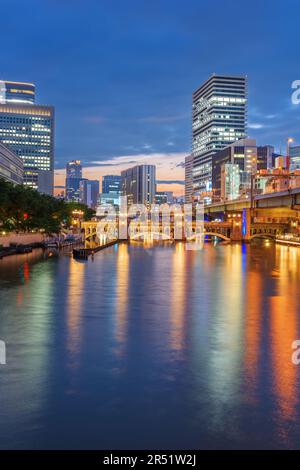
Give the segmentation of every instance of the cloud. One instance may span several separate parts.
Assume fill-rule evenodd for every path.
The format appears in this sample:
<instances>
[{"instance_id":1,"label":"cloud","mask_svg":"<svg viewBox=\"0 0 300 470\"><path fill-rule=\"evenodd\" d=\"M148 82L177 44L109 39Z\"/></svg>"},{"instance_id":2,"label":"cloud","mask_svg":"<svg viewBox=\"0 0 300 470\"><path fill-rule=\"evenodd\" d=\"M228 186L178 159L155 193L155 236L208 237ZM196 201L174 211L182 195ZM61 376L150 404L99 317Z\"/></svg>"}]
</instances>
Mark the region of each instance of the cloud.
<instances>
[{"instance_id":1,"label":"cloud","mask_svg":"<svg viewBox=\"0 0 300 470\"><path fill-rule=\"evenodd\" d=\"M167 185L169 190L173 190L176 195L181 195L183 191L184 170L182 166L183 159L188 153L177 152L169 153L145 153L134 155L130 155L116 156L108 160L95 160L88 163L85 167L83 164L83 176L90 179L97 179L102 180L102 176L108 174L120 174L122 170L140 164L151 164L156 165L156 176L158 184L161 185L163 191L163 185ZM55 184L59 186L64 184L65 178L65 168L55 170Z\"/></svg>"},{"instance_id":2,"label":"cloud","mask_svg":"<svg viewBox=\"0 0 300 470\"><path fill-rule=\"evenodd\" d=\"M184 180L156 180L157 184L170 184L183 185L185 184Z\"/></svg>"},{"instance_id":3,"label":"cloud","mask_svg":"<svg viewBox=\"0 0 300 470\"><path fill-rule=\"evenodd\" d=\"M265 127L263 124L259 123L249 123L248 126L249 129L261 129Z\"/></svg>"},{"instance_id":4,"label":"cloud","mask_svg":"<svg viewBox=\"0 0 300 470\"><path fill-rule=\"evenodd\" d=\"M112 166L110 167L117 166L122 166L126 163L126 164L131 165L138 164L138 161L136 160L128 160L127 162L122 161L118 162L119 161L114 162L98 161L92 161L88 162L88 166L92 166L95 165L98 167L107 167Z\"/></svg>"},{"instance_id":5,"label":"cloud","mask_svg":"<svg viewBox=\"0 0 300 470\"><path fill-rule=\"evenodd\" d=\"M102 167L107 166L116 166L118 167L127 165L142 164L153 164L159 166L164 165L162 166L168 165L169 167L175 165L180 165L187 154L186 152L169 152L167 153L142 153L134 155L127 155L115 156L107 160L98 160L96 159L88 163L88 166L98 166Z\"/></svg>"}]
</instances>

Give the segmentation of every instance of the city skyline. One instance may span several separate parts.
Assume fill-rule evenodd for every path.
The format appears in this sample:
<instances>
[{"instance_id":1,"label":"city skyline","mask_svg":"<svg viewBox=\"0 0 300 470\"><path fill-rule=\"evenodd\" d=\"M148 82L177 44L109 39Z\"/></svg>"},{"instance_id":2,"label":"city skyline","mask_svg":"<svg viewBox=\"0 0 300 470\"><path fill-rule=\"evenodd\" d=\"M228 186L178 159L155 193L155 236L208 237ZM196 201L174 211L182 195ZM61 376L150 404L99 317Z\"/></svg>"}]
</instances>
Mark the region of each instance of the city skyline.
<instances>
[{"instance_id":1,"label":"city skyline","mask_svg":"<svg viewBox=\"0 0 300 470\"><path fill-rule=\"evenodd\" d=\"M163 0L26 0L1 0L0 147L0 456L9 462L73 461L99 466L118 465L133 468L151 465L182 465L200 468L203 463L260 459L266 450L300 450L300 289L300 87L298 41L299 0Z\"/></svg>"},{"instance_id":2,"label":"city skyline","mask_svg":"<svg viewBox=\"0 0 300 470\"><path fill-rule=\"evenodd\" d=\"M161 155L162 160L171 154L179 165L191 151L190 138L192 93L213 73L247 74L249 91L248 136L256 139L259 145L274 145L278 152L291 134L299 144L298 107L291 103L291 84L297 77L297 67L291 59L296 55L297 12L299 5L292 1L290 9L278 1L272 3L272 11L255 0L242 22L238 22L239 14L233 2L218 7L214 13L209 2L191 2L192 8L186 9L184 5L173 4L170 10L168 1L161 5L142 5L134 1L128 6L119 2L108 28L105 18L111 17L112 6L93 1L88 2L90 8L84 9L80 1L75 2L70 12L68 2L38 2L30 0L26 7L18 4L18 12L13 14L16 27L15 40L23 35L28 6L34 7L35 15L40 18L26 34L32 52L27 64L22 57L22 48L15 49L14 42L4 50L1 79L35 82L39 102L55 105L57 118L55 167L57 171L56 185L60 185L59 173L68 160L80 159L87 172L96 170L98 180L102 175L102 164L117 168L124 157L134 159L134 164L143 163L144 156ZM213 14L216 32L210 43L205 40L207 36L207 19ZM234 23L236 28L226 30L226 41L231 47L220 47L224 33L220 27L226 20ZM2 9L7 18L11 16L11 3L3 2ZM171 167L167 162L165 170L158 171L159 178L164 180ZM54 27L57 34L51 40L42 33ZM264 58L273 55L275 49L277 61L269 62ZM255 12L257 3L262 14L258 17ZM183 184L174 190L183 193ZM279 17L281 28L274 28ZM251 35L242 34L244 30L251 30ZM45 44L47 61L42 52ZM179 179L184 180L183 168ZM40 36L43 46L38 46ZM89 54L85 49L89 42ZM0 34L5 35L5 26ZM267 13L269 21L264 21ZM140 15L140 23L135 20ZM108 92L113 88L114 94Z\"/></svg>"}]
</instances>

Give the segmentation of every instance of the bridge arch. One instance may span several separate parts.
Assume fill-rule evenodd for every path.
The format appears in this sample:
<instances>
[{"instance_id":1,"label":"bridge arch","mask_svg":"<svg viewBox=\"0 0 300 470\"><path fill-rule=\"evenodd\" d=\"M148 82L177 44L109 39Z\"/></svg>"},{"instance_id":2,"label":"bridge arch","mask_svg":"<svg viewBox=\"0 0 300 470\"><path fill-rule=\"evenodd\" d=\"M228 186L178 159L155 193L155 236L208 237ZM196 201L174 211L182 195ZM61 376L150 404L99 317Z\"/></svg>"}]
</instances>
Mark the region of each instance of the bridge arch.
<instances>
[{"instance_id":1,"label":"bridge arch","mask_svg":"<svg viewBox=\"0 0 300 470\"><path fill-rule=\"evenodd\" d=\"M215 232L205 231L204 234L204 236L210 235L208 236L214 236L221 239L225 241L230 241L230 238L221 233Z\"/></svg>"},{"instance_id":2,"label":"bridge arch","mask_svg":"<svg viewBox=\"0 0 300 470\"><path fill-rule=\"evenodd\" d=\"M138 232L134 234L135 235L129 237L131 241L132 240L133 240L137 241L144 238L149 238L153 237L154 240L169 240L173 239L173 237L162 233L160 232L150 232L146 231L144 232Z\"/></svg>"},{"instance_id":3,"label":"bridge arch","mask_svg":"<svg viewBox=\"0 0 300 470\"><path fill-rule=\"evenodd\" d=\"M268 239L275 240L276 236L275 234L269 233L257 233L250 236L250 240L255 239Z\"/></svg>"}]
</instances>

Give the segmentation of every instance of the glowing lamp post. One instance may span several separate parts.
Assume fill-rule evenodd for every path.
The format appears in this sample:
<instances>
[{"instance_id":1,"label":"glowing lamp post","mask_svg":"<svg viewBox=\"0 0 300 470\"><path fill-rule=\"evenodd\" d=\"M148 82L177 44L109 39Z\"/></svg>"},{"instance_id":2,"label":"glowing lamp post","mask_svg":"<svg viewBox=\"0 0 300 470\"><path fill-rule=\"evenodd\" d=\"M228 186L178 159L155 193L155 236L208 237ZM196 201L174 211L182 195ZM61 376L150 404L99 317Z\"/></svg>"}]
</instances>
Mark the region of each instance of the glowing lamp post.
<instances>
[{"instance_id":1,"label":"glowing lamp post","mask_svg":"<svg viewBox=\"0 0 300 470\"><path fill-rule=\"evenodd\" d=\"M82 210L78 210L76 209L72 211L72 225L76 227L80 227L81 222L83 218L84 212Z\"/></svg>"}]
</instances>

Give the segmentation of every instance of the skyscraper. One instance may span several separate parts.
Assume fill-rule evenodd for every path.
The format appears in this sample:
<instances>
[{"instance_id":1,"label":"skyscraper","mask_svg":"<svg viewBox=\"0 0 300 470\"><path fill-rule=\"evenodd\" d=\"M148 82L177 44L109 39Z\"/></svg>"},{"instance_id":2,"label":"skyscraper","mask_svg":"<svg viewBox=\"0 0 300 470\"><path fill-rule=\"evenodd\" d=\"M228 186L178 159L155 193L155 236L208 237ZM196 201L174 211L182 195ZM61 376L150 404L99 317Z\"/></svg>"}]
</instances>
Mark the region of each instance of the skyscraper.
<instances>
[{"instance_id":1,"label":"skyscraper","mask_svg":"<svg viewBox=\"0 0 300 470\"><path fill-rule=\"evenodd\" d=\"M80 183L82 179L82 166L80 160L73 160L68 162L66 166L66 200L69 202L74 201L79 202L81 198L80 191Z\"/></svg>"},{"instance_id":2,"label":"skyscraper","mask_svg":"<svg viewBox=\"0 0 300 470\"><path fill-rule=\"evenodd\" d=\"M255 139L246 138L232 143L216 153L213 158L212 169L212 197L214 201L218 201L222 197L222 166L227 165L226 170L232 182L236 183L237 177L231 179L230 165L233 165L232 170L234 176L236 164L239 168L239 174L240 196L246 195L250 191L251 175L256 173L259 170L272 168L274 159L274 147L269 145L263 146L258 146Z\"/></svg>"},{"instance_id":3,"label":"skyscraper","mask_svg":"<svg viewBox=\"0 0 300 470\"><path fill-rule=\"evenodd\" d=\"M193 155L190 155L185 158L185 203L191 203L193 199L192 197L193 195Z\"/></svg>"},{"instance_id":4,"label":"skyscraper","mask_svg":"<svg viewBox=\"0 0 300 470\"><path fill-rule=\"evenodd\" d=\"M221 196L222 200L231 200L238 199L240 194L241 175L240 168L238 164L233 164L224 164L221 169L222 176L221 179Z\"/></svg>"},{"instance_id":5,"label":"skyscraper","mask_svg":"<svg viewBox=\"0 0 300 470\"><path fill-rule=\"evenodd\" d=\"M24 168L24 184L47 194L53 194L54 164L54 108L50 106L39 105L35 104L35 85L30 83L4 81L0 81L0 140L11 149L17 155L23 160Z\"/></svg>"},{"instance_id":6,"label":"skyscraper","mask_svg":"<svg viewBox=\"0 0 300 470\"><path fill-rule=\"evenodd\" d=\"M245 76L238 77L232 76L223 76L214 74L206 81L193 93L192 124L192 153L194 158L193 167L193 189L194 193L199 194L211 191L213 157L215 153L235 141L246 137L247 87L247 81Z\"/></svg>"},{"instance_id":7,"label":"skyscraper","mask_svg":"<svg viewBox=\"0 0 300 470\"><path fill-rule=\"evenodd\" d=\"M73 160L69 162L68 162L66 166L66 177L69 178L82 178L82 168L81 161L79 160Z\"/></svg>"},{"instance_id":8,"label":"skyscraper","mask_svg":"<svg viewBox=\"0 0 300 470\"><path fill-rule=\"evenodd\" d=\"M290 162L290 166L291 170L300 169L300 146L291 146L289 149Z\"/></svg>"},{"instance_id":9,"label":"skyscraper","mask_svg":"<svg viewBox=\"0 0 300 470\"><path fill-rule=\"evenodd\" d=\"M166 193L165 192L157 191L156 190L155 199L155 203L159 205L166 204L168 203L168 197Z\"/></svg>"},{"instance_id":10,"label":"skyscraper","mask_svg":"<svg viewBox=\"0 0 300 470\"><path fill-rule=\"evenodd\" d=\"M106 175L102 177L102 193L108 194L111 193L119 193L120 195L121 189L121 181L122 179L120 175Z\"/></svg>"},{"instance_id":11,"label":"skyscraper","mask_svg":"<svg viewBox=\"0 0 300 470\"><path fill-rule=\"evenodd\" d=\"M6 81L0 81L0 99L1 103L28 104L35 104L35 85L31 83L18 82Z\"/></svg>"},{"instance_id":12,"label":"skyscraper","mask_svg":"<svg viewBox=\"0 0 300 470\"><path fill-rule=\"evenodd\" d=\"M120 199L121 191L122 177L119 175L104 175L102 178L102 193L100 194L99 203L102 205L112 205L116 206L116 207L120 205Z\"/></svg>"},{"instance_id":13,"label":"skyscraper","mask_svg":"<svg viewBox=\"0 0 300 470\"><path fill-rule=\"evenodd\" d=\"M23 184L23 160L19 157L7 147L2 143L0 141L0 178L13 183L18 184Z\"/></svg>"},{"instance_id":14,"label":"skyscraper","mask_svg":"<svg viewBox=\"0 0 300 470\"><path fill-rule=\"evenodd\" d=\"M96 208L98 203L99 189L99 181L95 180L81 179L80 182L79 186L80 196L80 201L84 204L91 208L95 209Z\"/></svg>"},{"instance_id":15,"label":"skyscraper","mask_svg":"<svg viewBox=\"0 0 300 470\"><path fill-rule=\"evenodd\" d=\"M122 195L127 197L127 201L128 205L137 204L144 204L148 206L155 202L156 174L156 167L153 165L139 165L128 169L121 172L122 182Z\"/></svg>"},{"instance_id":16,"label":"skyscraper","mask_svg":"<svg viewBox=\"0 0 300 470\"><path fill-rule=\"evenodd\" d=\"M275 163L275 150L273 146L269 145L264 145L266 146L258 146L257 149L257 170L266 169L271 169L274 167Z\"/></svg>"}]
</instances>

